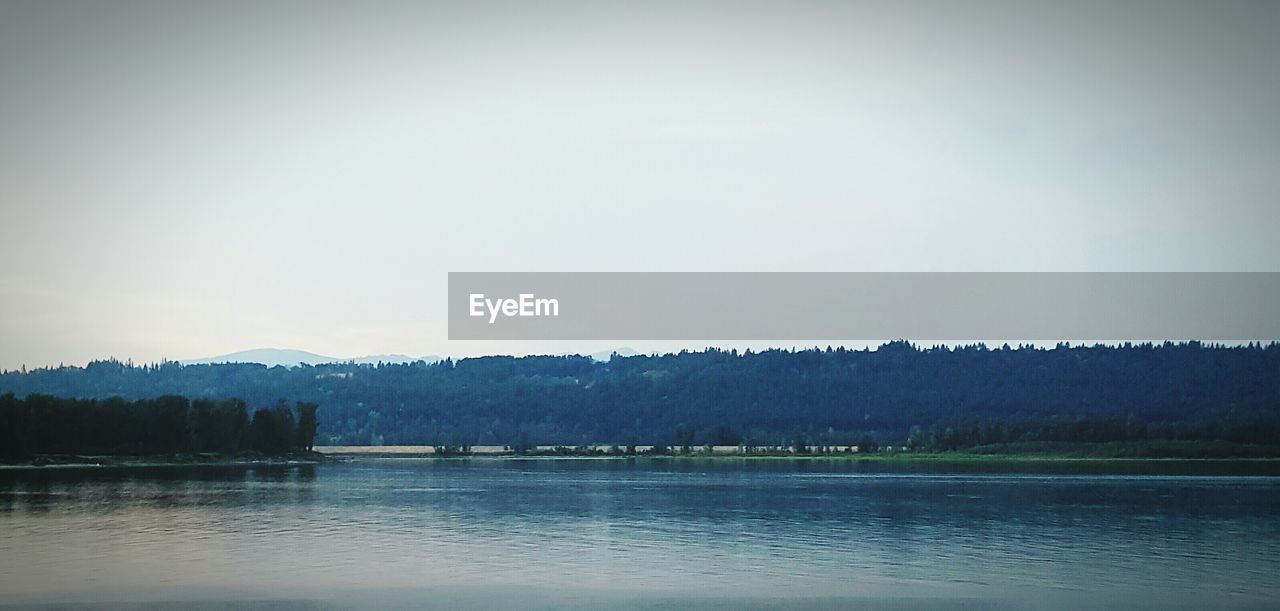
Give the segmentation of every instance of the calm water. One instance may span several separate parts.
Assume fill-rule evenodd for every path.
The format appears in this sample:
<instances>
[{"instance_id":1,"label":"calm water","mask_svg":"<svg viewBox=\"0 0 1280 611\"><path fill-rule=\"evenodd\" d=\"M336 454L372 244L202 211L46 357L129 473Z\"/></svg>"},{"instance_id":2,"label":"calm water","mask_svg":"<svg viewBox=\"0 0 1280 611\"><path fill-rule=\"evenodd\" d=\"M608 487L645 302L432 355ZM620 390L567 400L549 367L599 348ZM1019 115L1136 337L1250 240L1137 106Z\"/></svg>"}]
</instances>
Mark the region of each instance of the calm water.
<instances>
[{"instance_id":1,"label":"calm water","mask_svg":"<svg viewBox=\"0 0 1280 611\"><path fill-rule=\"evenodd\" d=\"M114 601L118 606L187 604L286 607L616 607L917 608L1280 607L1280 477L1169 475L1207 469L1163 466L1159 476L1132 466L1120 474L1055 473L1060 467L1039 467L1040 473L915 465L806 461L693 461L368 459L350 463L278 468L56 469L0 472L0 601L11 605Z\"/></svg>"}]
</instances>

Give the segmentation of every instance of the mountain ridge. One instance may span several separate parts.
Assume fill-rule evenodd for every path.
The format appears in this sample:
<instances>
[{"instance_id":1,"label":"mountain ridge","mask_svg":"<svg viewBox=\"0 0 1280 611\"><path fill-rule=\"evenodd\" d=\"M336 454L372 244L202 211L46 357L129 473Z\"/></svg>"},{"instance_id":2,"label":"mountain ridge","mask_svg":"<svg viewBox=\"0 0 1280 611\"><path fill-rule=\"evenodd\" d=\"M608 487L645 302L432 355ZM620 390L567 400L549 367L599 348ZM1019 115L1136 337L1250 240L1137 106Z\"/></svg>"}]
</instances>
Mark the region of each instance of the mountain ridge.
<instances>
[{"instance_id":1,"label":"mountain ridge","mask_svg":"<svg viewBox=\"0 0 1280 611\"><path fill-rule=\"evenodd\" d=\"M374 364L381 363L404 363L422 361L429 363L440 361L444 358L436 355L426 355L419 357L412 357L401 354L380 354L346 358L327 356L303 350L268 347L243 350L223 355L178 361L182 365L237 363L258 363L270 367L277 366L294 367L301 364L312 365L339 363Z\"/></svg>"},{"instance_id":2,"label":"mountain ridge","mask_svg":"<svg viewBox=\"0 0 1280 611\"><path fill-rule=\"evenodd\" d=\"M435 355L411 356L397 353L391 354L378 354L346 358L329 356L298 349L267 347L247 349L222 355L176 361L183 365L217 364L228 363L256 363L271 367L276 366L295 367L301 364L313 366L323 364L344 363L367 364L390 363L407 363L423 361L429 364L444 360L445 356ZM622 357L634 356L640 353L629 347L624 347L587 354L577 353L565 353L566 355L587 356L597 362L608 362L615 354Z\"/></svg>"}]
</instances>

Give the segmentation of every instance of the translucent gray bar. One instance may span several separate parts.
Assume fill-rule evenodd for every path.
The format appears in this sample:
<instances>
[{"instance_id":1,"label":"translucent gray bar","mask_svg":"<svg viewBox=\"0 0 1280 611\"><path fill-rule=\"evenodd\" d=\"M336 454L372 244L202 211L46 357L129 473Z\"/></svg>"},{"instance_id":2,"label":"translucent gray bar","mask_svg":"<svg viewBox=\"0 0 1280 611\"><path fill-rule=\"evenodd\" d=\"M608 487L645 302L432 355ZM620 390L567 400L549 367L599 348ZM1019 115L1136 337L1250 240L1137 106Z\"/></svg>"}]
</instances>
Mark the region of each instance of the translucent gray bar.
<instances>
[{"instance_id":1,"label":"translucent gray bar","mask_svg":"<svg viewBox=\"0 0 1280 611\"><path fill-rule=\"evenodd\" d=\"M938 341L984 339L1043 341L1074 339L1138 340L1189 339L1228 341L1280 339L1280 273L862 273L573 273L454 272L449 274L449 339L460 340L875 340L901 338ZM473 316L473 295L484 295L480 316ZM514 307L502 307L501 299L514 299Z\"/></svg>"}]
</instances>

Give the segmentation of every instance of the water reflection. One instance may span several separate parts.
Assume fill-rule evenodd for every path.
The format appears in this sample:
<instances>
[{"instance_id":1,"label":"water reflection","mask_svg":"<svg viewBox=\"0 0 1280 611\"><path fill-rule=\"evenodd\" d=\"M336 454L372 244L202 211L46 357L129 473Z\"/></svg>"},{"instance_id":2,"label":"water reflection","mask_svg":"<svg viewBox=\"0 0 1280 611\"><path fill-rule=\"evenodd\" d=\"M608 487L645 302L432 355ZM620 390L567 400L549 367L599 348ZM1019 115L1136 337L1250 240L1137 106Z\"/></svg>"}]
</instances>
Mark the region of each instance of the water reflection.
<instances>
[{"instance_id":1,"label":"water reflection","mask_svg":"<svg viewBox=\"0 0 1280 611\"><path fill-rule=\"evenodd\" d=\"M315 501L316 465L291 465L287 466L227 466L115 468L60 468L0 471L0 507L9 514L19 508L31 512L47 511L56 508L62 511L95 511L100 512L129 511L141 506L172 508L225 505L240 506L255 503L306 503Z\"/></svg>"},{"instance_id":2,"label":"water reflection","mask_svg":"<svg viewBox=\"0 0 1280 611\"><path fill-rule=\"evenodd\" d=\"M406 460L390 459L317 466L8 471L0 473L0 592L17 601L178 600L319 600L342 606L413 601L428 591L460 606L613 605L666 600L675 604L714 600L774 607L790 600L838 606L909 599L911 603L981 601L980 606L1184 605L1265 606L1280 590L1280 479L1268 476L1204 476L1206 465L1121 465L1111 472L1043 465L1014 472L1008 465L956 468L920 464L795 461ZM1142 473L1153 468L1182 475Z\"/></svg>"}]
</instances>

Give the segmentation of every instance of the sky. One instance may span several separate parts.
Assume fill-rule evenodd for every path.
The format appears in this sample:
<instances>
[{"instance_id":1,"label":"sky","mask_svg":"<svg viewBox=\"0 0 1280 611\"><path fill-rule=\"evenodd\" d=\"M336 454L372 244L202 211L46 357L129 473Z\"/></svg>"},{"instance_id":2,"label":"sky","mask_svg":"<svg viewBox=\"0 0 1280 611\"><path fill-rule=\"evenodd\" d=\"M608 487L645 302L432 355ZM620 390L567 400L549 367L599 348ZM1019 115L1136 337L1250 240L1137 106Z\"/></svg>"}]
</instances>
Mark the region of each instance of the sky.
<instances>
[{"instance_id":1,"label":"sky","mask_svg":"<svg viewBox=\"0 0 1280 611\"><path fill-rule=\"evenodd\" d=\"M1280 4L1272 2L860 2L854 1L584 2L81 2L0 0L0 369L117 358L141 362L195 358L272 345L340 356L595 351L619 343L449 342L446 331L446 273L458 271L1280 271Z\"/></svg>"}]
</instances>

